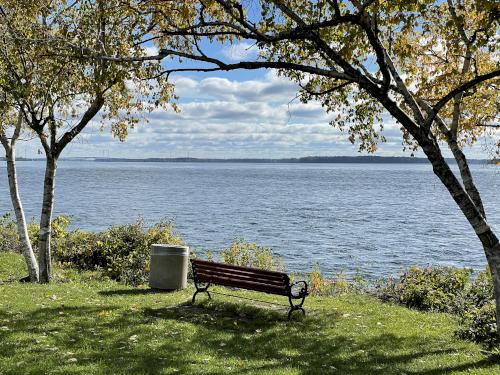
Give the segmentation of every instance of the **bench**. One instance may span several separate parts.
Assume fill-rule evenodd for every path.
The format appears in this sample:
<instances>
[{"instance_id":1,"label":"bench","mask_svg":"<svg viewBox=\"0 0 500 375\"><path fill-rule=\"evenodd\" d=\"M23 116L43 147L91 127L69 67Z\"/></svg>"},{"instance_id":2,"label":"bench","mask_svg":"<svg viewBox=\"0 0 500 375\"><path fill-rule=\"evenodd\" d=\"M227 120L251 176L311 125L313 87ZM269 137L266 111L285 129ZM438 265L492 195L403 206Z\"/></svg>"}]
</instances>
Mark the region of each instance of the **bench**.
<instances>
[{"instance_id":1,"label":"bench","mask_svg":"<svg viewBox=\"0 0 500 375\"><path fill-rule=\"evenodd\" d=\"M294 311L299 310L305 315L305 311L303 305L305 298L308 294L307 282L303 281L291 283L289 277L286 273L265 270L254 268L237 266L195 259L191 259L193 273L193 277L196 290L192 298L192 303L195 303L196 295L201 292L207 293L209 299L212 299L208 289L211 284L218 285L262 292L275 295L280 295L288 297L290 308L288 315L289 321ZM294 303L293 300L300 300L300 303Z\"/></svg>"}]
</instances>

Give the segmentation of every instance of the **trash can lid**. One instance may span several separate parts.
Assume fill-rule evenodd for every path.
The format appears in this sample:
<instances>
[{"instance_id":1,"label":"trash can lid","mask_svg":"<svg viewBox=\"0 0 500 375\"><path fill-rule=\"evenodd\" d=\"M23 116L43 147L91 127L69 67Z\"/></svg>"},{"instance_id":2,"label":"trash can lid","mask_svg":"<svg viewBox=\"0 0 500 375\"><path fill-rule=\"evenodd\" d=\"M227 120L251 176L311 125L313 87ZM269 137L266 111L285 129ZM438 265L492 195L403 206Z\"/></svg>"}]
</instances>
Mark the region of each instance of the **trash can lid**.
<instances>
[{"instance_id":1,"label":"trash can lid","mask_svg":"<svg viewBox=\"0 0 500 375\"><path fill-rule=\"evenodd\" d=\"M151 247L151 251L152 255L185 255L185 256L189 255L189 248L188 246L180 245L158 244L152 244Z\"/></svg>"}]
</instances>

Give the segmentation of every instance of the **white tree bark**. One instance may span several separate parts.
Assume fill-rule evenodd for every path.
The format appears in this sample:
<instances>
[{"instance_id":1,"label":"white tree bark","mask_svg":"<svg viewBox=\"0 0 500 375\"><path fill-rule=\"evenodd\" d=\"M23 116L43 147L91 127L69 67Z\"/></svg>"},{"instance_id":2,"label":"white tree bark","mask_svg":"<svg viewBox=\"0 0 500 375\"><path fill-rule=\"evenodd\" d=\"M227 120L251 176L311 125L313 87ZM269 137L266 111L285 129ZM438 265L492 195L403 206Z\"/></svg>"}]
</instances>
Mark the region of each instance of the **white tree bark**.
<instances>
[{"instance_id":1,"label":"white tree bark","mask_svg":"<svg viewBox=\"0 0 500 375\"><path fill-rule=\"evenodd\" d=\"M20 196L18 186L16 163L16 142L21 132L22 120L21 114L20 114L14 133L9 143L9 140L4 132L0 132L0 140L5 150L9 188L11 200L15 214L18 233L22 246L22 253L26 262L28 273L28 277L31 282L39 282L39 272L37 260L32 248L31 241L29 237L25 216Z\"/></svg>"},{"instance_id":2,"label":"white tree bark","mask_svg":"<svg viewBox=\"0 0 500 375\"><path fill-rule=\"evenodd\" d=\"M497 242L496 246L489 248L485 247L484 249L485 251L492 278L492 281L495 298L496 314L497 332L500 337L500 243Z\"/></svg>"},{"instance_id":3,"label":"white tree bark","mask_svg":"<svg viewBox=\"0 0 500 375\"><path fill-rule=\"evenodd\" d=\"M68 144L78 135L100 110L104 104L104 96L99 92L90 106L85 112L77 125L67 132L57 140L56 133L56 127L52 120L49 130L50 134L49 141L45 133L32 124L28 124L38 135L44 149L46 157L46 165L44 183L44 189L40 222L40 231L38 241L38 257L41 283L48 283L51 279L51 249L52 215L54 203L55 179L58 159L61 153Z\"/></svg>"},{"instance_id":4,"label":"white tree bark","mask_svg":"<svg viewBox=\"0 0 500 375\"><path fill-rule=\"evenodd\" d=\"M52 229L51 225L54 200L55 178L57 165L57 158L51 155L47 155L46 167L44 183L44 188L42 208L40 222L40 230L38 242L38 255L40 274L40 283L49 283L51 279L51 233Z\"/></svg>"},{"instance_id":5,"label":"white tree bark","mask_svg":"<svg viewBox=\"0 0 500 375\"><path fill-rule=\"evenodd\" d=\"M9 187L11 199L15 214L18 233L20 237L22 245L22 252L24 256L29 274L29 278L31 282L35 282L39 281L39 273L37 261L34 253L32 247L28 232L25 216L19 193L18 186L15 159L15 147L11 146L10 149L6 153Z\"/></svg>"},{"instance_id":6,"label":"white tree bark","mask_svg":"<svg viewBox=\"0 0 500 375\"><path fill-rule=\"evenodd\" d=\"M413 121L390 99L381 100L387 110L407 128L411 130L413 136L419 144L432 165L434 174L439 178L466 218L482 244L490 271L492 275L492 281L496 306L497 333L500 338L500 241L488 223L484 214L484 208L478 191L473 180L466 158L458 147L452 142L450 146L459 166L463 186L459 181L442 155L437 140L431 135L422 130L422 126L415 129Z\"/></svg>"}]
</instances>

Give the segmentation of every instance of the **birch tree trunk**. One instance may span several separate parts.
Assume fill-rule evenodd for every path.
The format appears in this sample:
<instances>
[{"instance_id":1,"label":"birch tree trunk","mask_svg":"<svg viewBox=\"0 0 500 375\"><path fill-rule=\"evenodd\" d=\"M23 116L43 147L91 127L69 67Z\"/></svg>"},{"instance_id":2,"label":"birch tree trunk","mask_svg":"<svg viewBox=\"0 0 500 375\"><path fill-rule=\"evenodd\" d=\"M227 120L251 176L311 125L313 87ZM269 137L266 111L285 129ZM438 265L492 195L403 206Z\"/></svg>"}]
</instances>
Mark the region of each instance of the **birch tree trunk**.
<instances>
[{"instance_id":1,"label":"birch tree trunk","mask_svg":"<svg viewBox=\"0 0 500 375\"><path fill-rule=\"evenodd\" d=\"M18 187L16 165L15 144L12 144L7 147L5 147L6 151L7 171L10 195L15 214L18 233L20 237L22 245L22 252L25 259L29 275L29 280L32 282L39 282L39 275L38 264L34 253L32 247L28 232L25 216L20 196Z\"/></svg>"},{"instance_id":2,"label":"birch tree trunk","mask_svg":"<svg viewBox=\"0 0 500 375\"><path fill-rule=\"evenodd\" d=\"M51 227L54 199L55 179L57 164L57 157L47 154L46 167L44 182L44 188L42 208L40 222L40 228L38 248L38 252L40 275L40 283L46 283L50 282L51 276Z\"/></svg>"},{"instance_id":3,"label":"birch tree trunk","mask_svg":"<svg viewBox=\"0 0 500 375\"><path fill-rule=\"evenodd\" d=\"M463 183L459 181L442 155L438 142L432 133L426 132L423 126L414 126L419 122L415 122L388 97L374 91L374 95L384 106L412 135L418 143L432 166L434 174L438 177L466 218L481 242L485 253L492 278L496 308L497 333L500 338L500 241L487 222L482 203L479 193L475 185L465 156L458 147L454 138L449 139L449 144L458 164Z\"/></svg>"},{"instance_id":4,"label":"birch tree trunk","mask_svg":"<svg viewBox=\"0 0 500 375\"><path fill-rule=\"evenodd\" d=\"M418 141L433 167L434 174L438 177L449 192L456 203L472 227L482 244L491 274L495 300L496 312L497 333L500 338L500 241L489 225L484 215L484 209L467 164L465 158L458 159L458 161L462 176L466 177L464 184L469 188L464 188L457 179L442 155L437 144L433 144L429 139L422 138Z\"/></svg>"},{"instance_id":5,"label":"birch tree trunk","mask_svg":"<svg viewBox=\"0 0 500 375\"><path fill-rule=\"evenodd\" d=\"M484 249L488 263L492 278L492 282L494 291L495 299L496 314L497 332L500 338L500 244L497 239L496 245L489 247L484 246Z\"/></svg>"},{"instance_id":6,"label":"birch tree trunk","mask_svg":"<svg viewBox=\"0 0 500 375\"><path fill-rule=\"evenodd\" d=\"M37 133L40 140L45 151L46 158L46 162L42 208L40 220L40 231L38 239L38 258L41 283L49 283L51 280L51 248L52 216L54 202L55 182L57 163L59 156L66 146L78 135L100 110L104 104L104 96L99 92L89 108L86 110L78 124L71 130L67 132L58 140L56 140L56 127L54 123L54 117L52 113L49 121L50 143L47 139L47 135L36 126L30 125Z\"/></svg>"}]
</instances>

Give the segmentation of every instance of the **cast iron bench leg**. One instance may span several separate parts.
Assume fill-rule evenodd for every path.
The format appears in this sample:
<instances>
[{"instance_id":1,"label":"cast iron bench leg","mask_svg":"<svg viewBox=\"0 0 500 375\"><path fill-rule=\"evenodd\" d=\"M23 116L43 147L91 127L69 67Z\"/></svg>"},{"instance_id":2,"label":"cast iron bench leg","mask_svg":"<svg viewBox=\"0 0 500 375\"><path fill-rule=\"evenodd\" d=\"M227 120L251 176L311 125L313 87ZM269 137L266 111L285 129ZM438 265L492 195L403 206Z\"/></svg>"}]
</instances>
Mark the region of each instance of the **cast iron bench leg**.
<instances>
[{"instance_id":1,"label":"cast iron bench leg","mask_svg":"<svg viewBox=\"0 0 500 375\"><path fill-rule=\"evenodd\" d=\"M289 297L289 302L291 307L288 314L288 320L291 320L292 313L295 311L300 310L302 311L303 315L305 315L305 311L303 307L302 307L305 300L306 295L302 296L301 298L301 302L298 304L294 304L292 300L293 298L291 294L287 297Z\"/></svg>"},{"instance_id":2,"label":"cast iron bench leg","mask_svg":"<svg viewBox=\"0 0 500 375\"><path fill-rule=\"evenodd\" d=\"M201 292L203 292L207 293L209 299L211 299L211 296L208 290L210 283L207 284L206 287L202 288L201 289L196 281L195 280L195 284L196 290L192 298L192 304L196 303L195 302L196 295Z\"/></svg>"}]
</instances>

